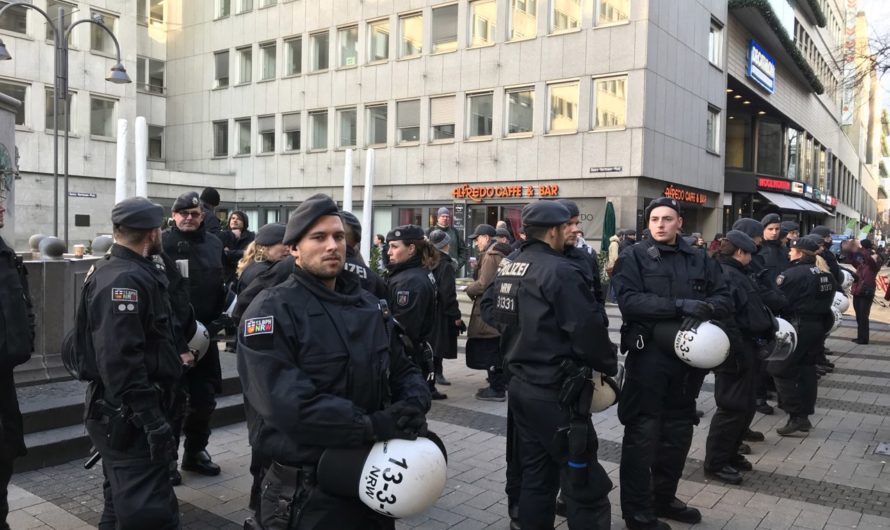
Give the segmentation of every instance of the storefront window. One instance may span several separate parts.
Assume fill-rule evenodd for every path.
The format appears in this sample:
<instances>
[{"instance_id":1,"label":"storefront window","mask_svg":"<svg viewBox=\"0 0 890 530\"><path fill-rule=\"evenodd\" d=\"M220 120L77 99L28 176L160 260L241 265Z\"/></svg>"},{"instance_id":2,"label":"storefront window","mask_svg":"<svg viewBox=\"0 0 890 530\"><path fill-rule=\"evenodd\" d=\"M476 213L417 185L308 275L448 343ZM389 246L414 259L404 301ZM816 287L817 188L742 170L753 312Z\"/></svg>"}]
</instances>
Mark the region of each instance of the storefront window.
<instances>
[{"instance_id":1,"label":"storefront window","mask_svg":"<svg viewBox=\"0 0 890 530\"><path fill-rule=\"evenodd\" d=\"M806 141L806 145L804 151L804 157L803 172L801 180L810 181L812 172L813 163L813 159L812 155L813 151L813 138L807 135Z\"/></svg>"},{"instance_id":2,"label":"storefront window","mask_svg":"<svg viewBox=\"0 0 890 530\"><path fill-rule=\"evenodd\" d=\"M817 180L816 185L817 189L825 191L829 188L826 187L827 169L827 154L825 149L821 148L819 152L819 168Z\"/></svg>"},{"instance_id":3,"label":"storefront window","mask_svg":"<svg viewBox=\"0 0 890 530\"><path fill-rule=\"evenodd\" d=\"M782 163L783 141L783 135L781 123L760 119L758 123L757 166L757 172L770 175L781 175Z\"/></svg>"},{"instance_id":4,"label":"storefront window","mask_svg":"<svg viewBox=\"0 0 890 530\"><path fill-rule=\"evenodd\" d=\"M819 175L819 155L821 147L819 143L814 140L812 152L812 159L811 174L808 179L811 184L815 186L818 181Z\"/></svg>"},{"instance_id":5,"label":"storefront window","mask_svg":"<svg viewBox=\"0 0 890 530\"><path fill-rule=\"evenodd\" d=\"M726 131L726 167L750 170L751 166L750 158L752 142L751 124L750 117L746 115L730 115L727 120Z\"/></svg>"},{"instance_id":6,"label":"storefront window","mask_svg":"<svg viewBox=\"0 0 890 530\"><path fill-rule=\"evenodd\" d=\"M399 208L399 220L398 225L414 224L422 227L423 208Z\"/></svg>"},{"instance_id":7,"label":"storefront window","mask_svg":"<svg viewBox=\"0 0 890 530\"><path fill-rule=\"evenodd\" d=\"M789 128L787 131L787 168L786 175L788 179L794 180L799 179L800 175L799 159L800 155L800 145L801 137L803 133L797 129Z\"/></svg>"}]
</instances>

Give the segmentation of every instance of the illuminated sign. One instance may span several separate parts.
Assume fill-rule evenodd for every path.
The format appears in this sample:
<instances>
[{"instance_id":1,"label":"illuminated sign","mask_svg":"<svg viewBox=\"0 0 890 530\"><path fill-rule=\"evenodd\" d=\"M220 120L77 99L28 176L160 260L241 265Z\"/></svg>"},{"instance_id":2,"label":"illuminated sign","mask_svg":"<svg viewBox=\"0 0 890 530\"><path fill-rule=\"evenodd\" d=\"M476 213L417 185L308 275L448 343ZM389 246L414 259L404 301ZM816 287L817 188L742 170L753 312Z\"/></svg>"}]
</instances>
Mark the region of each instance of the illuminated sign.
<instances>
[{"instance_id":1,"label":"illuminated sign","mask_svg":"<svg viewBox=\"0 0 890 530\"><path fill-rule=\"evenodd\" d=\"M799 182L792 182L791 192L799 194L803 194L805 190L804 185L803 183Z\"/></svg>"},{"instance_id":2,"label":"illuminated sign","mask_svg":"<svg viewBox=\"0 0 890 530\"><path fill-rule=\"evenodd\" d=\"M664 191L664 196L670 198L680 201L693 203L703 205L707 203L707 195L703 193L678 187L669 184Z\"/></svg>"},{"instance_id":3,"label":"illuminated sign","mask_svg":"<svg viewBox=\"0 0 890 530\"><path fill-rule=\"evenodd\" d=\"M774 59L752 39L749 45L747 71L747 76L771 94L775 91L775 75L776 71Z\"/></svg>"},{"instance_id":4,"label":"illuminated sign","mask_svg":"<svg viewBox=\"0 0 890 530\"><path fill-rule=\"evenodd\" d=\"M791 191L792 187L792 183L790 181L778 179L766 178L757 178L757 187L759 188L772 190L785 191Z\"/></svg>"},{"instance_id":5,"label":"illuminated sign","mask_svg":"<svg viewBox=\"0 0 890 530\"><path fill-rule=\"evenodd\" d=\"M555 184L533 185L478 186L465 185L453 188L451 196L455 199L468 199L475 202L482 202L486 199L505 198L532 198L539 197L546 198L559 196L559 186Z\"/></svg>"}]
</instances>

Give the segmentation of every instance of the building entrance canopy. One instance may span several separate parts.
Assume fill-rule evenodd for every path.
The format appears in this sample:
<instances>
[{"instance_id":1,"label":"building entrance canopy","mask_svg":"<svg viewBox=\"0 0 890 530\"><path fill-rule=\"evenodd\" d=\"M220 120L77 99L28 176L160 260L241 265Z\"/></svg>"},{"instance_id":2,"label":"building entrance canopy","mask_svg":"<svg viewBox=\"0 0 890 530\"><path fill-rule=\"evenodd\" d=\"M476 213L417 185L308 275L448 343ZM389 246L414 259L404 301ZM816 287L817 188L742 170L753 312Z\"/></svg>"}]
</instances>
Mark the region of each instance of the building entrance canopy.
<instances>
[{"instance_id":1,"label":"building entrance canopy","mask_svg":"<svg viewBox=\"0 0 890 530\"><path fill-rule=\"evenodd\" d=\"M817 204L800 197L794 197L777 193L762 191L758 191L759 194L783 210L806 211L824 215L832 216L834 215Z\"/></svg>"}]
</instances>

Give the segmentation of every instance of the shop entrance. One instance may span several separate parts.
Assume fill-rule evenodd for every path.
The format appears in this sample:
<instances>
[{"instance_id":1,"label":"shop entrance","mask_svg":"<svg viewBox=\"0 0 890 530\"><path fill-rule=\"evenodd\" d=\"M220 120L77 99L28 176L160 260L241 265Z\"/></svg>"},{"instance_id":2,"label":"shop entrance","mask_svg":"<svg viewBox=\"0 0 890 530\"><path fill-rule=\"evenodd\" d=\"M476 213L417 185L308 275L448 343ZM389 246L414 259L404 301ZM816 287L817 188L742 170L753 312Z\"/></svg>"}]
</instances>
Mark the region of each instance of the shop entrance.
<instances>
[{"instance_id":1,"label":"shop entrance","mask_svg":"<svg viewBox=\"0 0 890 530\"><path fill-rule=\"evenodd\" d=\"M505 221L513 239L517 239L521 222L521 212L523 205L467 205L467 211L466 232L465 236L471 235L477 226L481 224L487 224L496 227L499 220Z\"/></svg>"}]
</instances>

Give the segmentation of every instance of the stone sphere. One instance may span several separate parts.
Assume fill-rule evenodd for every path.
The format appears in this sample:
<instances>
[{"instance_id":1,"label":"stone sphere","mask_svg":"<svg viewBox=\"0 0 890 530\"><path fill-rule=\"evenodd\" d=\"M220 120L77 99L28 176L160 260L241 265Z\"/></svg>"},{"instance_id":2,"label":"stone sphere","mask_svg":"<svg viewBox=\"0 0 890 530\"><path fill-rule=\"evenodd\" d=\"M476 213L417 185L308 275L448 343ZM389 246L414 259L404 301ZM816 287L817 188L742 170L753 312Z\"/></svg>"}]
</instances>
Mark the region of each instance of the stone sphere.
<instances>
[{"instance_id":1,"label":"stone sphere","mask_svg":"<svg viewBox=\"0 0 890 530\"><path fill-rule=\"evenodd\" d=\"M41 241L47 237L49 237L43 234L34 234L29 239L29 247L33 253L39 252L40 245Z\"/></svg>"},{"instance_id":2,"label":"stone sphere","mask_svg":"<svg viewBox=\"0 0 890 530\"><path fill-rule=\"evenodd\" d=\"M46 237L39 243L39 251L45 259L61 259L66 250L64 242L55 237Z\"/></svg>"},{"instance_id":3,"label":"stone sphere","mask_svg":"<svg viewBox=\"0 0 890 530\"><path fill-rule=\"evenodd\" d=\"M92 242L91 249L92 247L92 254L95 256L100 256L104 254L109 250L113 243L113 238L107 235L103 235L95 238Z\"/></svg>"}]
</instances>

